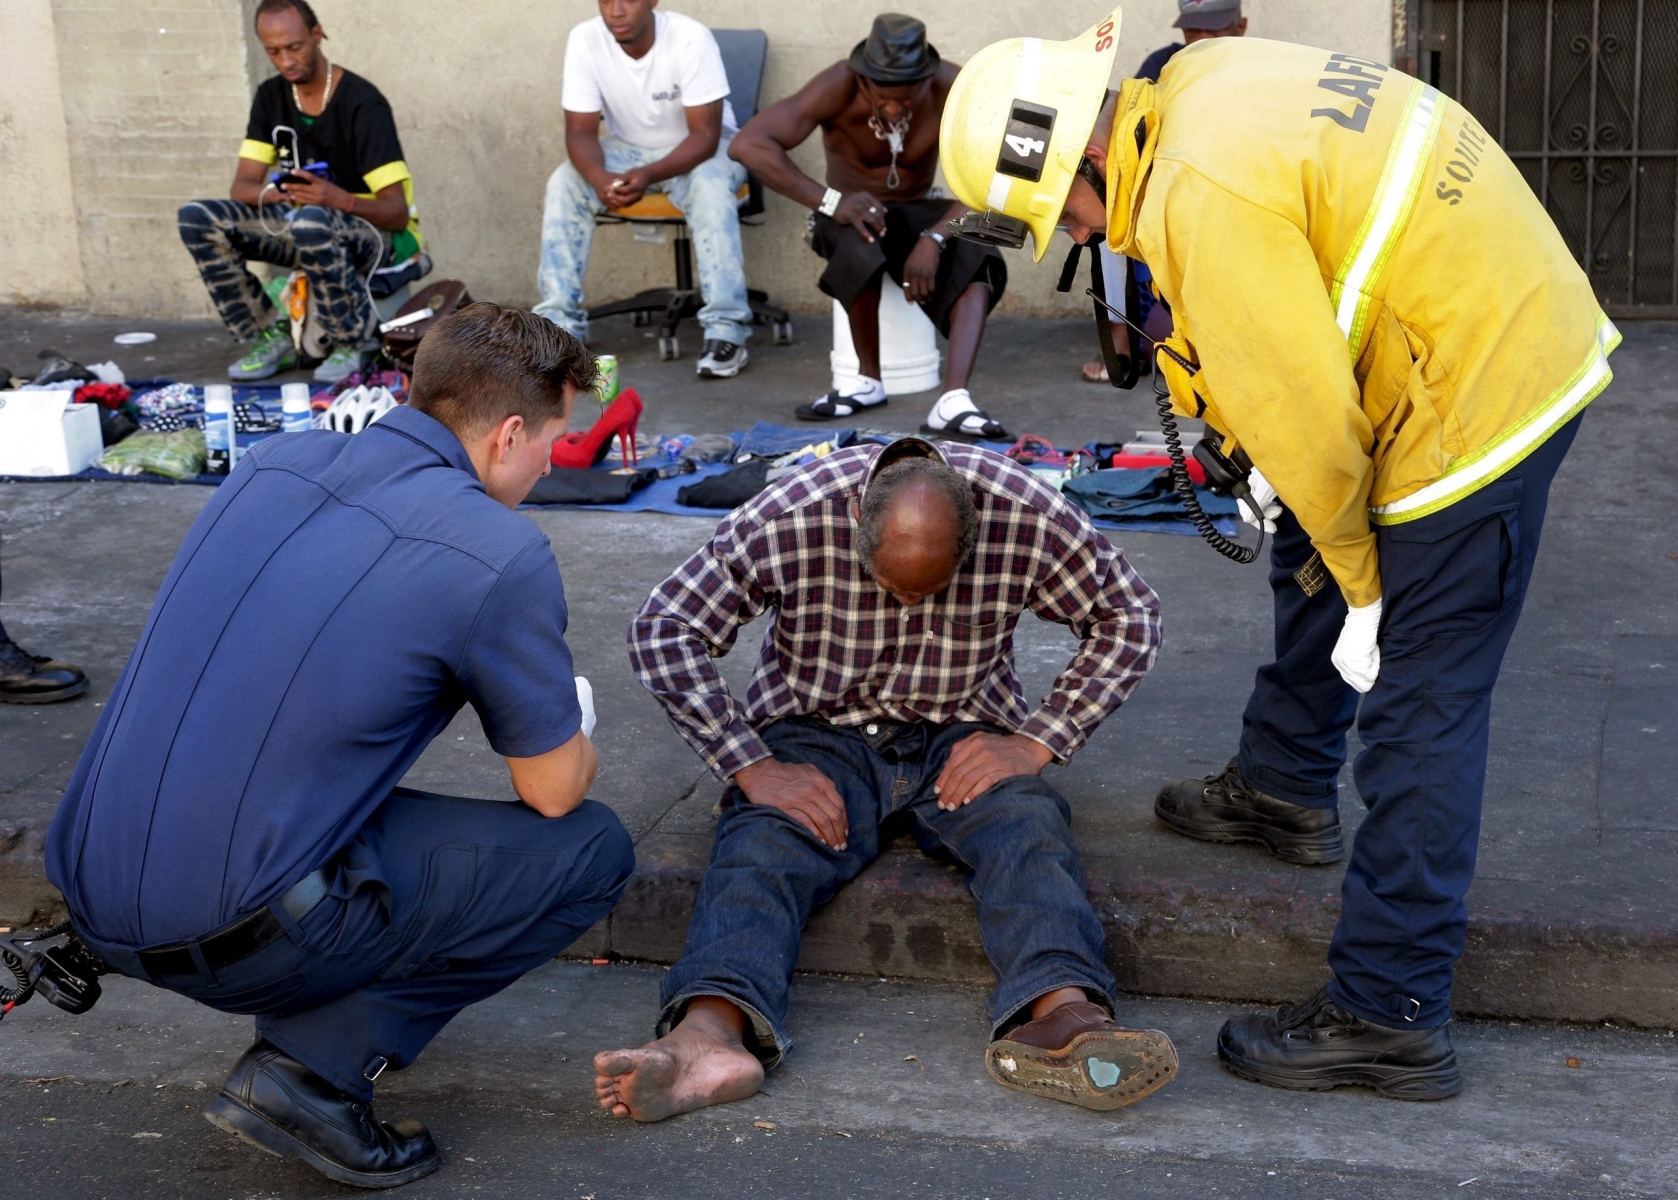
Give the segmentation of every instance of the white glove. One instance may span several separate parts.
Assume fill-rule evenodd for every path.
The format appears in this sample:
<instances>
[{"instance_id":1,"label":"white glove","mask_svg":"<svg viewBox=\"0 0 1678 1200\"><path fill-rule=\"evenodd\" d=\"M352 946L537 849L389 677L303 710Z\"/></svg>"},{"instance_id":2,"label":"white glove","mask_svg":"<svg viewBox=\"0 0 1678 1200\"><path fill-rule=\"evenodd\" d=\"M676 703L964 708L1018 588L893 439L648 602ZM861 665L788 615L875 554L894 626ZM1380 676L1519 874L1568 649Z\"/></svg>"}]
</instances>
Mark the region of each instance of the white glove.
<instances>
[{"instance_id":1,"label":"white glove","mask_svg":"<svg viewBox=\"0 0 1678 1200\"><path fill-rule=\"evenodd\" d=\"M1349 608L1342 630L1331 656L1331 661L1347 684L1360 693L1369 692L1378 677L1380 659L1377 639L1383 604L1379 599L1368 606Z\"/></svg>"},{"instance_id":2,"label":"white glove","mask_svg":"<svg viewBox=\"0 0 1678 1200\"><path fill-rule=\"evenodd\" d=\"M585 737L591 737L596 725L596 715L594 706L592 686L585 677L578 675L575 679L578 700L582 714L581 730Z\"/></svg>"},{"instance_id":3,"label":"white glove","mask_svg":"<svg viewBox=\"0 0 1678 1200\"><path fill-rule=\"evenodd\" d=\"M1275 533L1277 520L1281 516L1282 507L1276 491L1255 467L1249 474L1247 480L1257 511L1243 498L1237 501L1242 521L1266 533Z\"/></svg>"}]
</instances>

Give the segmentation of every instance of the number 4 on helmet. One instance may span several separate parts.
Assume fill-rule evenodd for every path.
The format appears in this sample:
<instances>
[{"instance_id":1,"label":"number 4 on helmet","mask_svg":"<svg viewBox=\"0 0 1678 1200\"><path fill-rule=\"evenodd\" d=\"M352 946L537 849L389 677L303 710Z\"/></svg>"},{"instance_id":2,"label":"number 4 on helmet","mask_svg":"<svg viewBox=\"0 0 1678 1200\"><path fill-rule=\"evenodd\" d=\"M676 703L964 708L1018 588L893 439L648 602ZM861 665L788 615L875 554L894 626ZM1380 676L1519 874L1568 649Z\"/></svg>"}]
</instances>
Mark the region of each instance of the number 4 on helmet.
<instances>
[{"instance_id":1,"label":"number 4 on helmet","mask_svg":"<svg viewBox=\"0 0 1678 1200\"><path fill-rule=\"evenodd\" d=\"M946 103L940 133L940 160L948 184L958 199L981 214L998 214L1021 223L1033 238L1034 259L1041 261L1057 225L1106 95L1119 37L1121 10L1115 9L1079 37L1061 42L1021 37L996 43L978 52L959 73Z\"/></svg>"}]
</instances>

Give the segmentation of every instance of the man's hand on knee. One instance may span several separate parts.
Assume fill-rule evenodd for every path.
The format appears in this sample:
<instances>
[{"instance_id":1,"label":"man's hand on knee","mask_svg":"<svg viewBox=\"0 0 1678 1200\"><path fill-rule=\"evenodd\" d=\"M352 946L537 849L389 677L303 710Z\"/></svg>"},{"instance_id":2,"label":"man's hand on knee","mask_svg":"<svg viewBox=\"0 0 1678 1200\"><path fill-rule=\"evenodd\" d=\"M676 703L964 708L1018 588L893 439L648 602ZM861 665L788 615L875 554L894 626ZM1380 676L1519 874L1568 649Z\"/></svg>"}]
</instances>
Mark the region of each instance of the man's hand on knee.
<instances>
[{"instance_id":1,"label":"man's hand on knee","mask_svg":"<svg viewBox=\"0 0 1678 1200\"><path fill-rule=\"evenodd\" d=\"M916 248L909 254L903 269L903 286L905 298L912 303L921 303L931 298L936 289L938 271L940 263L940 250L937 243L930 238L918 238Z\"/></svg>"},{"instance_id":2,"label":"man's hand on knee","mask_svg":"<svg viewBox=\"0 0 1678 1200\"><path fill-rule=\"evenodd\" d=\"M1004 779L1022 775L1037 775L1053 759L1050 750L1040 743L1022 735L1005 735L977 732L957 742L951 752L935 785L939 807L947 811L954 811Z\"/></svg>"},{"instance_id":3,"label":"man's hand on knee","mask_svg":"<svg viewBox=\"0 0 1678 1200\"><path fill-rule=\"evenodd\" d=\"M845 850L847 845L848 819L845 804L832 781L813 765L783 762L770 758L753 763L736 773L732 779L751 803L780 810L801 824L832 850Z\"/></svg>"}]
</instances>

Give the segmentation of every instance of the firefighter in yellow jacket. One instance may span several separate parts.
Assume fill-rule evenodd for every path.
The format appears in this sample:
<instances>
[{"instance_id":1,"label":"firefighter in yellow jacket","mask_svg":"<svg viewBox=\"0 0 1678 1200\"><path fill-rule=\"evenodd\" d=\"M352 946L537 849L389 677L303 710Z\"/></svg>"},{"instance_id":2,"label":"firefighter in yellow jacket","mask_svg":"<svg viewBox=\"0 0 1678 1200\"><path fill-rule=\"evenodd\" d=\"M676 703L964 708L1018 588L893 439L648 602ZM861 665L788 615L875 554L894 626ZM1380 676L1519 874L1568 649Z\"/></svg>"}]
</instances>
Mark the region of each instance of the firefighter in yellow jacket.
<instances>
[{"instance_id":1,"label":"firefighter in yellow jacket","mask_svg":"<svg viewBox=\"0 0 1678 1200\"><path fill-rule=\"evenodd\" d=\"M1276 660L1259 670L1237 755L1219 775L1166 785L1155 812L1172 830L1210 842L1261 841L1287 862L1330 863L1343 855L1335 789L1354 718L1363 744L1353 775L1368 812L1355 840L1329 959L1333 980L1295 1007L1225 1022L1218 1052L1236 1074L1278 1086L1313 1089L1360 1083L1399 1099L1439 1099L1461 1089L1449 1031L1451 974L1464 943L1486 765L1490 696L1531 575L1550 484L1589 403L1610 380L1607 356L1619 339L1550 219L1517 169L1468 111L1433 88L1377 61L1255 39L1204 40L1179 53L1159 78L1106 90L1121 17L1116 10L1074 41L1009 40L975 54L956 81L942 119L941 160L949 185L992 235L1030 235L1039 260L1057 227L1147 263L1175 326L1158 358L1177 413L1203 419L1252 461L1250 522L1271 530Z\"/></svg>"}]
</instances>

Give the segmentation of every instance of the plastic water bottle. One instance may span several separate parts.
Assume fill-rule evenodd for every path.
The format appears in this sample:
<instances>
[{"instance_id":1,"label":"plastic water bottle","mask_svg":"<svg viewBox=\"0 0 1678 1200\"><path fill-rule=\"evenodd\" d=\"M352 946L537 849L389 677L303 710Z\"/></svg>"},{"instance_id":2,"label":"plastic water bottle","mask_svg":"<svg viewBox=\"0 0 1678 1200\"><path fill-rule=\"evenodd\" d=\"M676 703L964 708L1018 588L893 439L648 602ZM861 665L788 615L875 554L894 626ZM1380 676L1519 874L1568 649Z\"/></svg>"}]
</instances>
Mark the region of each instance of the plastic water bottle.
<instances>
[{"instance_id":1,"label":"plastic water bottle","mask_svg":"<svg viewBox=\"0 0 1678 1200\"><path fill-rule=\"evenodd\" d=\"M236 428L231 385L206 385L204 389L206 465L207 474L222 475L228 474L236 460Z\"/></svg>"},{"instance_id":2,"label":"plastic water bottle","mask_svg":"<svg viewBox=\"0 0 1678 1200\"><path fill-rule=\"evenodd\" d=\"M281 386L282 408L282 432L289 433L310 430L313 424L311 409L309 386L304 383L288 383Z\"/></svg>"}]
</instances>

